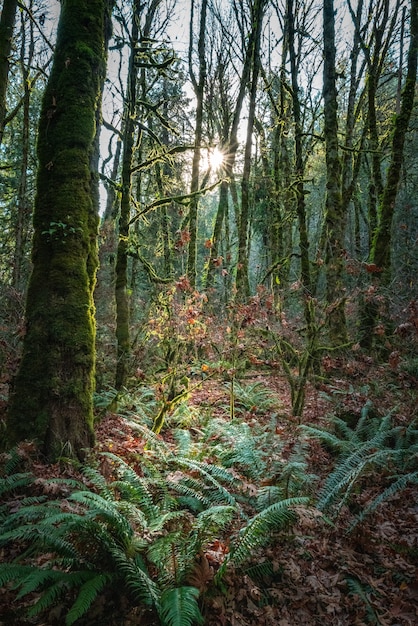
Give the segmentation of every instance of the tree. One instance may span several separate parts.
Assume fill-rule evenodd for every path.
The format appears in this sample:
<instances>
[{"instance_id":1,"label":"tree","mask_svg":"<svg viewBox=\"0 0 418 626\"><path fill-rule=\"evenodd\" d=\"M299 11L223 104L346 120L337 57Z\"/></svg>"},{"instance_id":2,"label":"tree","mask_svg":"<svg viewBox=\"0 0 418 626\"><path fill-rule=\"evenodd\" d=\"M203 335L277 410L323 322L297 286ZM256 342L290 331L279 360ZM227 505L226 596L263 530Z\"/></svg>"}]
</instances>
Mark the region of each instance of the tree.
<instances>
[{"instance_id":1,"label":"tree","mask_svg":"<svg viewBox=\"0 0 418 626\"><path fill-rule=\"evenodd\" d=\"M136 116L137 106L136 102L138 66L135 62L136 50L139 40L139 30L138 26L142 9L141 4L138 0L133 0L133 9L132 29L130 37L130 54L127 81L127 93L125 105L123 136L120 213L119 218L119 236L117 250L115 277L116 319L117 361L115 383L116 389L121 389L126 383L128 359L130 350L129 314L128 279L127 271L128 267L129 229L132 189L132 170L135 147Z\"/></svg>"},{"instance_id":2,"label":"tree","mask_svg":"<svg viewBox=\"0 0 418 626\"><path fill-rule=\"evenodd\" d=\"M203 131L203 104L206 75L205 43L206 29L207 0L202 0L200 15L200 23L198 45L198 52L199 68L198 77L196 78L192 63L192 42L193 26L194 0L192 0L191 7L190 30L189 65L189 72L196 98L196 111L195 136L190 190L191 196L189 214L189 228L190 238L188 252L187 275L191 285L194 289L196 282L197 209L198 207L198 198L196 194L199 189L199 172Z\"/></svg>"},{"instance_id":3,"label":"tree","mask_svg":"<svg viewBox=\"0 0 418 626\"><path fill-rule=\"evenodd\" d=\"M379 204L378 216L378 223L373 240L371 254L371 260L383 273L383 278L387 283L390 276L391 262L390 252L391 248L391 229L394 213L395 204L401 176L402 164L405 140L415 100L415 91L417 79L418 53L418 0L411 0L410 31L410 44L408 54L406 82L401 96L400 109L395 119L392 137L391 157L385 185Z\"/></svg>"},{"instance_id":4,"label":"tree","mask_svg":"<svg viewBox=\"0 0 418 626\"><path fill-rule=\"evenodd\" d=\"M241 183L241 209L238 227L238 255L236 281L237 296L245 300L250 294L248 271L248 231L250 207L250 192L249 183L251 168L251 156L257 96L257 86L260 69L260 52L262 25L267 0L255 0L251 8L251 19L252 27L249 47L250 57L250 83L249 88L250 94L245 146L243 171Z\"/></svg>"},{"instance_id":5,"label":"tree","mask_svg":"<svg viewBox=\"0 0 418 626\"><path fill-rule=\"evenodd\" d=\"M325 225L327 241L326 247L327 302L329 306L329 322L330 340L334 345L345 344L347 340L347 333L345 311L345 301L343 281L343 241L346 221L343 209L343 202L341 190L341 161L339 152L337 107L335 25L333 0L324 0L323 5L324 76L323 81L324 116L324 132L326 152L326 164L327 180Z\"/></svg>"},{"instance_id":6,"label":"tree","mask_svg":"<svg viewBox=\"0 0 418 626\"><path fill-rule=\"evenodd\" d=\"M418 0L411 0L410 27L410 41L408 53L406 81L400 99L400 109L394 120L392 136L390 160L385 183L378 206L377 224L372 243L369 267L374 270L374 276L375 288L380 284L388 285L391 275L392 224L395 212L395 207L401 176L405 141L415 101L418 63ZM360 340L362 347L368 348L372 347L375 326L378 316L378 304L376 300L362 301L361 314L361 335Z\"/></svg>"},{"instance_id":7,"label":"tree","mask_svg":"<svg viewBox=\"0 0 418 626\"><path fill-rule=\"evenodd\" d=\"M37 150L39 165L34 213L33 268L29 283L26 306L26 330L20 367L14 381L9 407L7 430L9 443L29 438L37 440L44 454L52 460L63 454L80 457L93 441L93 396L95 373L95 318L93 294L97 264L97 235L98 217L94 207L98 179L92 165L98 130L97 117L105 71L106 42L109 35L111 0L62 0L53 65L44 94L39 124Z\"/></svg>"},{"instance_id":8,"label":"tree","mask_svg":"<svg viewBox=\"0 0 418 626\"><path fill-rule=\"evenodd\" d=\"M6 93L8 81L9 67L9 58L12 48L12 42L17 4L17 0L4 0L0 21L0 143L1 145L3 135L6 113Z\"/></svg>"}]
</instances>

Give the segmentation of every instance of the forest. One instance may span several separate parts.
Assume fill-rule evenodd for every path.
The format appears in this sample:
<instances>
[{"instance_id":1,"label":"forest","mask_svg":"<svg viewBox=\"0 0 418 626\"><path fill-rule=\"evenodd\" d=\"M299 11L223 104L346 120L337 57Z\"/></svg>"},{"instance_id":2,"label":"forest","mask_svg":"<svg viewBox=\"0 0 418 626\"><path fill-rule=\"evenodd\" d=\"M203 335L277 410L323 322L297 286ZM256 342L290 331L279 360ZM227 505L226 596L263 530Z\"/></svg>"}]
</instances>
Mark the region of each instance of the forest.
<instances>
[{"instance_id":1,"label":"forest","mask_svg":"<svg viewBox=\"0 0 418 626\"><path fill-rule=\"evenodd\" d=\"M418 622L418 287L418 106L418 0L2 0L0 18L0 626L415 626Z\"/></svg>"}]
</instances>

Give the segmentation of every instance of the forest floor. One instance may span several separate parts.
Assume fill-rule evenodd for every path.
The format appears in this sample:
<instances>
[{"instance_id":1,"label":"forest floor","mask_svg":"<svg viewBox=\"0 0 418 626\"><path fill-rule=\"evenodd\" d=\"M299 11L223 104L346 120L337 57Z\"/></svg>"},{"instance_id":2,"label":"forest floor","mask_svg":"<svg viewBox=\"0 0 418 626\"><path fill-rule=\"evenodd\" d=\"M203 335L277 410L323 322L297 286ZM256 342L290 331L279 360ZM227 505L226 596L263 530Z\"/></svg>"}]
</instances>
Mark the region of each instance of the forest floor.
<instances>
[{"instance_id":1,"label":"forest floor","mask_svg":"<svg viewBox=\"0 0 418 626\"><path fill-rule=\"evenodd\" d=\"M387 626L416 626L418 620L418 490L416 485L409 486L393 495L351 532L347 530L352 519L353 506L358 510L382 490L382 477L377 473L370 472L354 495L355 505L343 504L337 519L330 523L318 512L300 506L297 523L289 529L281 531L267 545L254 553L246 571L229 569L219 590L212 580L227 551L228 538L221 536L207 548L197 572L203 590L201 608L207 626L360 626L368 624ZM318 389L308 384L303 423L324 426L328 414L336 411L336 397L339 415L359 416L366 401L372 400L375 413L383 417L396 406L395 418L398 424L408 425L416 412L416 380L408 379L386 366L379 368L368 360L345 363L330 363L327 381ZM274 369L246 372L246 381L265 385L277 396L280 407L276 415L276 433L281 442L281 453L284 459L289 458L300 437L300 422L291 415L289 387L284 377ZM110 450L130 462L139 437L121 415L109 412L102 416L97 432L96 452ZM0 626L25 625L54 626L64 623L63 618L24 619L20 610L26 600L15 601L12 592L3 588L0 592ZM225 415L225 383L213 377L194 390L188 403L197 408L210 406L214 415ZM157 625L155 619L126 606L122 616L120 606L113 616L111 607L105 606L106 617L97 606L95 615L76 624ZM331 470L335 459L318 441L310 439L306 449L307 471L319 477L318 490ZM68 476L68 467L44 465L36 456L29 467L40 478ZM271 421L271 413L261 414L253 407L239 414L250 425ZM270 574L253 579L249 574L250 566L268 561L273 565ZM171 432L168 426L160 435L170 444ZM274 476L264 476L263 485L274 484ZM261 487L248 481L247 490Z\"/></svg>"}]
</instances>

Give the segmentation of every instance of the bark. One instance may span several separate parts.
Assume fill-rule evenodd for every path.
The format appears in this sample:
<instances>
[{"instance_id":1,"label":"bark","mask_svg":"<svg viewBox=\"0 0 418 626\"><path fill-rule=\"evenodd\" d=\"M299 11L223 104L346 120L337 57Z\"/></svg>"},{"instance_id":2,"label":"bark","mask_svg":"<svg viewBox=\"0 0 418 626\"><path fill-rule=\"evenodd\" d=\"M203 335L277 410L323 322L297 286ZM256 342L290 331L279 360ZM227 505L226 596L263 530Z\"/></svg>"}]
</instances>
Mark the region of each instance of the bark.
<instances>
[{"instance_id":1,"label":"bark","mask_svg":"<svg viewBox=\"0 0 418 626\"><path fill-rule=\"evenodd\" d=\"M115 380L115 387L118 391L125 386L127 377L130 351L130 312L128 290L128 261L129 227L132 191L132 167L133 163L135 138L136 100L138 69L135 63L136 52L134 48L138 45L139 37L138 22L142 8L139 0L134 0L133 9L132 29L130 38L131 46L127 82L127 91L124 118L120 208L119 223L119 233L116 262L115 277L116 323L117 355L117 362Z\"/></svg>"},{"instance_id":2,"label":"bark","mask_svg":"<svg viewBox=\"0 0 418 626\"><path fill-rule=\"evenodd\" d=\"M325 226L326 232L326 258L327 298L330 342L335 346L347 343L347 335L345 311L345 293L343 283L343 275L344 263L343 259L344 247L343 242L346 220L343 208L343 203L341 189L341 161L339 153L338 140L337 98L335 56L336 56L335 37L334 4L333 0L324 0L323 7L324 78L323 83L324 117L324 129L326 156L327 181Z\"/></svg>"},{"instance_id":3,"label":"bark","mask_svg":"<svg viewBox=\"0 0 418 626\"><path fill-rule=\"evenodd\" d=\"M371 264L375 266L377 271L374 275L374 283L377 288L380 284L387 285L391 275L391 253L392 237L391 232L397 194L400 183L405 140L414 106L418 64L418 0L411 0L410 27L410 41L408 53L406 82L401 97L399 114L395 118L392 139L390 162L386 180L378 209L378 222L371 249L370 260ZM361 308L360 319L360 345L368 350L373 344L374 331L378 316L378 307L376 301L369 301L363 300L360 304Z\"/></svg>"},{"instance_id":4,"label":"bark","mask_svg":"<svg viewBox=\"0 0 418 626\"><path fill-rule=\"evenodd\" d=\"M26 42L25 23L22 14L21 19L21 40L20 63L24 93L23 97L22 116L22 147L20 173L20 178L17 197L17 220L15 228L15 243L13 269L13 286L19 291L23 291L25 284L22 269L24 264L32 206L28 194L28 174L30 147L30 99L29 76L29 68L31 65L34 52L34 40L32 23L30 26L30 35L29 44L26 50ZM27 62L24 60L27 53Z\"/></svg>"},{"instance_id":5,"label":"bark","mask_svg":"<svg viewBox=\"0 0 418 626\"><path fill-rule=\"evenodd\" d=\"M0 21L0 144L1 146L3 136L6 114L6 95L8 83L9 67L9 59L12 48L12 43L17 4L17 0L4 0Z\"/></svg>"},{"instance_id":6,"label":"bark","mask_svg":"<svg viewBox=\"0 0 418 626\"><path fill-rule=\"evenodd\" d=\"M309 243L306 212L304 181L305 171L302 141L302 129L301 108L299 94L297 59L295 47L295 32L293 0L288 0L287 5L287 20L289 35L289 52L291 68L292 101L293 107L293 116L295 128L295 168L296 182L295 186L296 202L296 211L298 220L299 234L299 243L301 259L301 280L304 290L304 313L309 335L312 331L313 323L312 308L309 303L312 294L309 252Z\"/></svg>"},{"instance_id":7,"label":"bark","mask_svg":"<svg viewBox=\"0 0 418 626\"><path fill-rule=\"evenodd\" d=\"M254 21L248 34L242 33L243 40L248 42L245 48L244 55L244 61L241 73L238 93L236 98L234 111L224 111L225 115L232 118L232 124L227 123L228 129L228 138L223 148L224 155L223 172L224 180L228 181L228 191L230 191L236 215L237 213L238 202L234 179L233 175L237 151L239 146L238 135L238 131L240 123L243 104L251 74L251 70L256 34L258 23ZM216 265L216 261L218 257L219 243L213 235L208 264L208 271L206 281L207 288L213 284ZM227 198L224 193L220 195L218 214L220 220L224 220L228 209L227 202ZM239 223L239 216L235 215L237 224ZM221 85L221 89L225 90L225 85Z\"/></svg>"},{"instance_id":8,"label":"bark","mask_svg":"<svg viewBox=\"0 0 418 626\"><path fill-rule=\"evenodd\" d=\"M190 25L190 41L189 64L189 71L196 98L196 113L195 132L190 194L193 194L190 202L189 213L189 233L190 237L188 249L187 274L191 287L194 288L196 284L196 266L197 244L197 220L198 198L196 193L199 188L199 171L201 155L201 147L203 132L203 115L204 93L206 74L205 46L206 30L207 0L202 0L200 19L200 24L198 46L199 76L197 80L194 74L191 62L192 32L192 25L193 17L194 3L192 0L192 7Z\"/></svg>"},{"instance_id":9,"label":"bark","mask_svg":"<svg viewBox=\"0 0 418 626\"><path fill-rule=\"evenodd\" d=\"M395 118L392 142L390 163L386 181L378 211L378 226L373 241L371 253L371 260L381 271L383 280L386 284L390 280L391 264L391 230L395 207L395 203L400 182L405 140L415 100L415 93L417 78L418 36L418 0L411 0L410 31L410 43L408 52L407 73L405 84L401 97L400 113Z\"/></svg>"},{"instance_id":10,"label":"bark","mask_svg":"<svg viewBox=\"0 0 418 626\"><path fill-rule=\"evenodd\" d=\"M83 451L93 443L93 395L95 375L95 317L93 293L97 263L97 235L98 217L94 208L97 178L91 167L95 144L97 113L101 100L101 87L105 70L106 14L110 8L108 0L62 0L53 65L44 94L40 118L37 149L39 164L34 214L33 269L29 283L26 307L26 330L21 364L15 379L10 401L7 431L9 442L17 442L27 438L38 440L46 457L53 461L62 455L83 457Z\"/></svg>"},{"instance_id":11,"label":"bark","mask_svg":"<svg viewBox=\"0 0 418 626\"><path fill-rule=\"evenodd\" d=\"M256 108L258 78L260 71L260 46L261 34L264 11L266 4L265 0L256 0L254 4L252 15L253 31L253 35L251 55L251 76L250 91L246 137L244 152L244 158L243 171L241 183L241 208L240 217L238 225L238 255L236 281L236 289L238 299L244 300L248 297L250 293L248 269L248 241L249 219L251 199L250 198L250 183L252 140L254 129L255 112Z\"/></svg>"}]
</instances>

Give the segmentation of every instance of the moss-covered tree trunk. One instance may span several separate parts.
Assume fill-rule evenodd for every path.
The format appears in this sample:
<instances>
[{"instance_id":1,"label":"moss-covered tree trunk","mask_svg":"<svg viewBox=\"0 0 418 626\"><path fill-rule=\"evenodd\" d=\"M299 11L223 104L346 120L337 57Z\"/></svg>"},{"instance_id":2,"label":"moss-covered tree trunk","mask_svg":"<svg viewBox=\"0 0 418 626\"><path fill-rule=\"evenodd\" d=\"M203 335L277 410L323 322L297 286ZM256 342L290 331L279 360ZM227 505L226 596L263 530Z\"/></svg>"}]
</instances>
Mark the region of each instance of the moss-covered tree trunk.
<instances>
[{"instance_id":1,"label":"moss-covered tree trunk","mask_svg":"<svg viewBox=\"0 0 418 626\"><path fill-rule=\"evenodd\" d=\"M93 441L93 396L95 373L95 317L93 294L97 264L97 235L98 217L95 208L97 177L92 167L105 62L107 13L111 4L106 0L62 0L53 65L44 95L40 119L37 150L39 163L34 214L33 269L29 284L26 308L26 330L21 364L14 383L10 401L7 427L9 443L28 438L38 440L46 456L52 460L63 454L80 457Z\"/></svg>"},{"instance_id":2,"label":"moss-covered tree trunk","mask_svg":"<svg viewBox=\"0 0 418 626\"><path fill-rule=\"evenodd\" d=\"M381 284L387 285L390 281L391 269L392 225L396 199L401 178L402 164L405 140L414 105L417 80L418 58L418 0L411 0L410 29L410 43L408 52L407 73L404 88L401 95L400 111L395 118L392 138L391 157L386 180L378 208L377 225L372 244L370 256L370 264L375 267L374 281L376 288ZM378 311L377 302L364 300L361 302L360 339L361 346L368 349L372 346Z\"/></svg>"},{"instance_id":3,"label":"moss-covered tree trunk","mask_svg":"<svg viewBox=\"0 0 418 626\"><path fill-rule=\"evenodd\" d=\"M337 111L335 27L334 6L333 0L324 0L323 5L324 78L323 83L324 115L324 134L325 138L327 179L325 225L327 239L326 246L327 301L329 309L329 333L332 344L336 346L346 343L347 339L343 277L344 260L343 256L344 246L343 242L346 222L341 190L341 162L338 143L338 124Z\"/></svg>"},{"instance_id":4,"label":"moss-covered tree trunk","mask_svg":"<svg viewBox=\"0 0 418 626\"><path fill-rule=\"evenodd\" d=\"M2 141L6 114L6 94L8 82L9 68L9 58L12 48L13 29L14 28L17 4L17 0L4 0L0 20L0 145Z\"/></svg>"},{"instance_id":5,"label":"moss-covered tree trunk","mask_svg":"<svg viewBox=\"0 0 418 626\"><path fill-rule=\"evenodd\" d=\"M241 209L238 226L238 254L236 280L237 299L245 300L250 294L248 259L248 248L249 221L251 201L250 196L250 184L252 141L257 99L257 87L260 70L260 52L262 25L266 4L266 0L255 0L251 14L252 23L251 76L246 136L244 151L243 173L241 183Z\"/></svg>"},{"instance_id":6,"label":"moss-covered tree trunk","mask_svg":"<svg viewBox=\"0 0 418 626\"><path fill-rule=\"evenodd\" d=\"M405 140L415 101L415 92L417 80L418 52L418 0L411 0L410 33L410 44L408 54L408 66L405 84L401 97L401 104L399 113L395 119L392 140L391 158L386 181L378 208L378 223L372 244L371 257L371 262L381 269L384 280L389 281L391 266L391 230L395 206L395 202L400 181Z\"/></svg>"},{"instance_id":7,"label":"moss-covered tree trunk","mask_svg":"<svg viewBox=\"0 0 418 626\"><path fill-rule=\"evenodd\" d=\"M304 290L304 313L309 335L313 335L313 312L310 300L312 295L311 276L309 253L309 241L306 209L304 180L305 176L305 168L302 139L303 131L298 79L298 56L295 45L295 28L293 0L287 0L286 20L288 31L291 73L293 115L295 130L295 171L296 181L295 186L296 204L299 232L299 242L301 262L301 280Z\"/></svg>"},{"instance_id":8,"label":"moss-covered tree trunk","mask_svg":"<svg viewBox=\"0 0 418 626\"><path fill-rule=\"evenodd\" d=\"M191 8L190 31L189 66L189 73L195 94L196 98L196 115L193 158L192 163L191 188L190 187L191 198L189 212L189 233L190 237L188 249L187 270L187 274L191 287L195 288L196 282L197 231L197 220L198 198L196 194L199 188L199 172L201 156L201 147L203 132L203 117L204 91L206 79L206 67L205 50L206 28L207 0L202 0L201 6L198 48L199 74L196 80L192 65L193 18L194 8L194 2L192 1Z\"/></svg>"}]
</instances>

